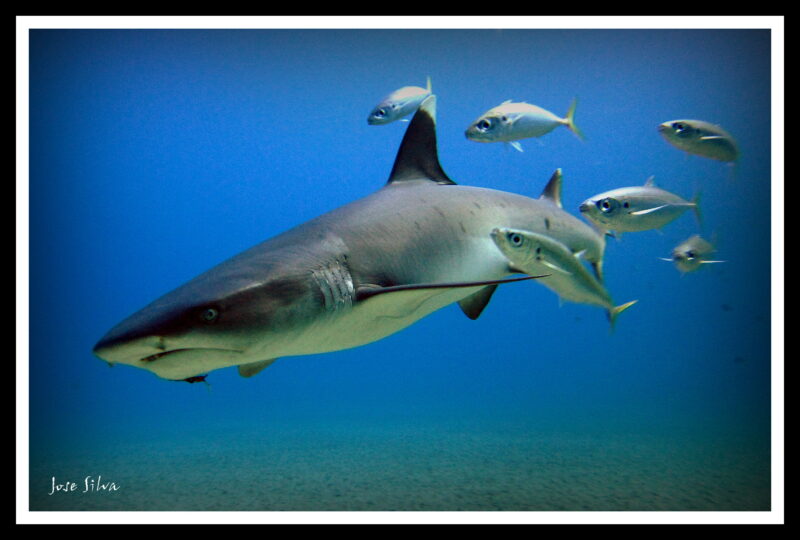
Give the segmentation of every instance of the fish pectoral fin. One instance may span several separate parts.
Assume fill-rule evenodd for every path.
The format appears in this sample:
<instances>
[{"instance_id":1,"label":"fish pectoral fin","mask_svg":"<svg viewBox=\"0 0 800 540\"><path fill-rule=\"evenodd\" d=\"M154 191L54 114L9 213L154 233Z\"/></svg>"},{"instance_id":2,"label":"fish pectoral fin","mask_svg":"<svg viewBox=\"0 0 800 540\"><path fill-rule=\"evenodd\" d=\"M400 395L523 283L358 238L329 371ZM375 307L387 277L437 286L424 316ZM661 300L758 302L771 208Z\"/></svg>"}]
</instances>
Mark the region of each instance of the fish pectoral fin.
<instances>
[{"instance_id":1,"label":"fish pectoral fin","mask_svg":"<svg viewBox=\"0 0 800 540\"><path fill-rule=\"evenodd\" d=\"M559 266L551 262L547 261L543 261L542 263L543 265L556 271L567 275L572 275L572 272L562 268Z\"/></svg>"},{"instance_id":2,"label":"fish pectoral fin","mask_svg":"<svg viewBox=\"0 0 800 540\"><path fill-rule=\"evenodd\" d=\"M238 372L240 376L247 378L254 376L273 363L278 359L276 358L238 365Z\"/></svg>"},{"instance_id":3,"label":"fish pectoral fin","mask_svg":"<svg viewBox=\"0 0 800 540\"><path fill-rule=\"evenodd\" d=\"M698 139L700 140L708 140L725 139L725 137L717 135L710 135L706 136L703 136Z\"/></svg>"},{"instance_id":4,"label":"fish pectoral fin","mask_svg":"<svg viewBox=\"0 0 800 540\"><path fill-rule=\"evenodd\" d=\"M520 152L524 152L524 151L520 143L516 141L509 141L508 144L516 150Z\"/></svg>"},{"instance_id":5,"label":"fish pectoral fin","mask_svg":"<svg viewBox=\"0 0 800 540\"><path fill-rule=\"evenodd\" d=\"M723 263L728 261L720 260L704 260L700 262L702 263L701 264L719 263Z\"/></svg>"},{"instance_id":6,"label":"fish pectoral fin","mask_svg":"<svg viewBox=\"0 0 800 540\"><path fill-rule=\"evenodd\" d=\"M490 285L463 299L458 302L461 309L468 318L475 320L478 318L490 300L498 285L494 284L495 285Z\"/></svg>"},{"instance_id":7,"label":"fish pectoral fin","mask_svg":"<svg viewBox=\"0 0 800 540\"><path fill-rule=\"evenodd\" d=\"M593 261L592 263L591 261L591 266L595 275L595 276L599 282L603 283L602 261Z\"/></svg>"},{"instance_id":8,"label":"fish pectoral fin","mask_svg":"<svg viewBox=\"0 0 800 540\"><path fill-rule=\"evenodd\" d=\"M670 205L661 205L652 208L631 212L630 211L630 215L643 215L651 213L662 209Z\"/></svg>"}]
</instances>

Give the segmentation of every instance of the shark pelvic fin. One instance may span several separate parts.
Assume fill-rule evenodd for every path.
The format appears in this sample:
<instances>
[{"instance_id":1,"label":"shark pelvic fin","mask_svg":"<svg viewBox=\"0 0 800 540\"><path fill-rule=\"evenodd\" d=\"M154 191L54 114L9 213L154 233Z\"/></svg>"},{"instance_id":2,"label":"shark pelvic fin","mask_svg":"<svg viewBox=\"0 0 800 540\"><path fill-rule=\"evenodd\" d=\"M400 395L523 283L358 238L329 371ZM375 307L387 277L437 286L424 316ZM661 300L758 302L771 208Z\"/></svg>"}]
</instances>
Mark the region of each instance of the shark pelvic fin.
<instances>
[{"instance_id":1,"label":"shark pelvic fin","mask_svg":"<svg viewBox=\"0 0 800 540\"><path fill-rule=\"evenodd\" d=\"M435 115L436 103L436 96L432 94L425 99L417 110L407 128L395 160L388 182L390 184L419 180L427 180L440 184L455 184L442 169L438 158Z\"/></svg>"},{"instance_id":2,"label":"shark pelvic fin","mask_svg":"<svg viewBox=\"0 0 800 540\"><path fill-rule=\"evenodd\" d=\"M244 364L238 365L238 372L240 376L247 378L251 377L257 374L267 367L274 363L277 358L272 358L274 359L270 359Z\"/></svg>"},{"instance_id":3,"label":"shark pelvic fin","mask_svg":"<svg viewBox=\"0 0 800 540\"><path fill-rule=\"evenodd\" d=\"M490 300L498 285L494 284L495 285L490 285L463 299L458 302L460 307L466 316L475 321L480 315Z\"/></svg>"}]
</instances>

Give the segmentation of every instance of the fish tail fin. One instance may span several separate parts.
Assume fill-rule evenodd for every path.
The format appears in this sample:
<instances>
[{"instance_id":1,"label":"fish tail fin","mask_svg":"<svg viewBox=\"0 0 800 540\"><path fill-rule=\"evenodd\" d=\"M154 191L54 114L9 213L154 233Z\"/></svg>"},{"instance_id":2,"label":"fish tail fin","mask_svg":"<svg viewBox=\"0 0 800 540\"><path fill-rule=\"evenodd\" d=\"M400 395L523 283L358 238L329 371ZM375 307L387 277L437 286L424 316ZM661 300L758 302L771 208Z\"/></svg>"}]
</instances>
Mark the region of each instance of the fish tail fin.
<instances>
[{"instance_id":1,"label":"fish tail fin","mask_svg":"<svg viewBox=\"0 0 800 540\"><path fill-rule=\"evenodd\" d=\"M614 307L608 310L607 315L611 326L610 331L613 332L616 319L618 315L633 305L638 302L638 300L634 300L624 304Z\"/></svg>"},{"instance_id":2,"label":"fish tail fin","mask_svg":"<svg viewBox=\"0 0 800 540\"><path fill-rule=\"evenodd\" d=\"M700 204L701 192L698 190L692 200L694 214L700 228L702 229L703 224L702 215Z\"/></svg>"},{"instance_id":3,"label":"fish tail fin","mask_svg":"<svg viewBox=\"0 0 800 540\"><path fill-rule=\"evenodd\" d=\"M586 140L582 132L575 123L575 111L577 103L577 98L575 98L570 105L566 115L567 126L569 130L573 132L581 141Z\"/></svg>"}]
</instances>

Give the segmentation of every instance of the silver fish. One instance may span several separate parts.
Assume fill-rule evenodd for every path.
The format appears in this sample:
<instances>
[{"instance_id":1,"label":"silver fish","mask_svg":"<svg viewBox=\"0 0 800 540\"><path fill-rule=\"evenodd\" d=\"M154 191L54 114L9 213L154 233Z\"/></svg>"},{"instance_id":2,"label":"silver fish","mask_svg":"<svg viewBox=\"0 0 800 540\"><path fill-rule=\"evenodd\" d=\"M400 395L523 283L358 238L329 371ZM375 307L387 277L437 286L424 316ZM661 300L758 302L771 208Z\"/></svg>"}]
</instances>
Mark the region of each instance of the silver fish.
<instances>
[{"instance_id":1,"label":"silver fish","mask_svg":"<svg viewBox=\"0 0 800 540\"><path fill-rule=\"evenodd\" d=\"M416 86L406 86L394 91L382 99L380 103L373 108L369 115L367 120L369 125L381 125L390 123L401 119L417 110L422 102L432 93L430 76L427 79L427 87L423 88Z\"/></svg>"},{"instance_id":2,"label":"silver fish","mask_svg":"<svg viewBox=\"0 0 800 540\"><path fill-rule=\"evenodd\" d=\"M521 145L517 141L523 139L543 136L561 125L565 126L580 139L584 139L582 132L575 124L574 116L577 100L573 100L565 117L561 118L549 111L538 106L522 102L514 102L507 100L502 104L487 111L474 121L467 129L465 134L468 139L478 142L506 142L519 151L523 151Z\"/></svg>"},{"instance_id":3,"label":"silver fish","mask_svg":"<svg viewBox=\"0 0 800 540\"><path fill-rule=\"evenodd\" d=\"M561 242L547 235L519 229L505 228L494 228L491 234L493 240L500 250L508 258L510 270L531 275L551 274L537 281L554 291L562 300L598 306L606 309L608 319L613 327L617 317L621 312L634 304L636 300L615 307L606 288L591 274L581 262L579 257Z\"/></svg>"},{"instance_id":4,"label":"silver fish","mask_svg":"<svg viewBox=\"0 0 800 540\"><path fill-rule=\"evenodd\" d=\"M660 229L680 216L691 207L699 223L703 222L699 204L699 193L689 202L677 195L655 186L654 177L650 176L643 186L623 187L598 194L586 200L579 205L580 212L589 220L605 231L614 231L618 233Z\"/></svg>"},{"instance_id":5,"label":"silver fish","mask_svg":"<svg viewBox=\"0 0 800 540\"><path fill-rule=\"evenodd\" d=\"M692 154L725 162L737 161L739 154L738 146L734 138L720 126L700 120L685 119L665 122L659 125L657 129L667 142L679 149Z\"/></svg>"},{"instance_id":6,"label":"silver fish","mask_svg":"<svg viewBox=\"0 0 800 540\"><path fill-rule=\"evenodd\" d=\"M707 257L716 250L713 244L697 235L694 235L677 245L672 251L671 258L662 258L664 261L673 262L678 269L683 273L692 272L697 270L704 264L718 263L727 262L720 260L710 260Z\"/></svg>"}]
</instances>

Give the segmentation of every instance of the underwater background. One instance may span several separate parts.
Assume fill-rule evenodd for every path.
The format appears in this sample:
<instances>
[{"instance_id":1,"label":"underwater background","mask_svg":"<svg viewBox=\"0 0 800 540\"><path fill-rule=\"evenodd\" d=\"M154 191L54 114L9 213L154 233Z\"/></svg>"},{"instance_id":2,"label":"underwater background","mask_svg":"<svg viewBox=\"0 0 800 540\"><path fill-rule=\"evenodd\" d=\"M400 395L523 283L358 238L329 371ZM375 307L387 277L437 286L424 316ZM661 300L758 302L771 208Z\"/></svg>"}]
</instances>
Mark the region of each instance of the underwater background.
<instances>
[{"instance_id":1,"label":"underwater background","mask_svg":"<svg viewBox=\"0 0 800 540\"><path fill-rule=\"evenodd\" d=\"M770 511L771 209L770 30L35 30L30 38L29 510L329 510L524 511L597 510ZM640 185L653 174L657 185L688 199L701 192L702 225L688 212L659 231L627 233L606 243L605 282L616 303L638 299L610 331L603 309L559 301L554 293L533 281L503 285L476 322L452 304L382 341L346 351L281 359L252 379L241 378L233 368L211 372L207 385L168 381L129 366L109 367L90 351L107 329L153 300L248 247L384 186L407 123L368 126L367 114L387 93L406 85L424 86L429 75L436 95L439 158L446 173L459 184L505 190L537 198L556 167L563 169L563 208L577 215L580 201L611 188ZM502 143L481 144L465 139L464 130L478 115L508 99L530 102L563 116L574 97L584 143L563 127L540 138L521 141L522 154ZM719 123L737 139L742 155L736 166L686 154L664 142L656 125L680 117ZM727 261L684 275L665 260L673 247L696 232L716 241L716 258ZM77 491L51 493L53 480L77 483ZM87 476L99 486L111 482L119 489L83 492Z\"/></svg>"}]
</instances>

